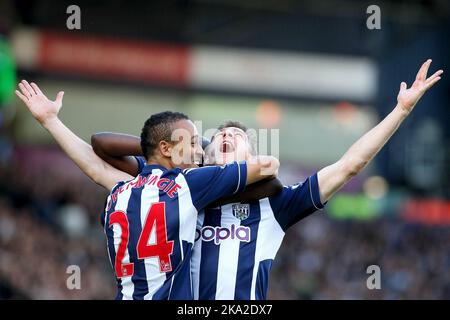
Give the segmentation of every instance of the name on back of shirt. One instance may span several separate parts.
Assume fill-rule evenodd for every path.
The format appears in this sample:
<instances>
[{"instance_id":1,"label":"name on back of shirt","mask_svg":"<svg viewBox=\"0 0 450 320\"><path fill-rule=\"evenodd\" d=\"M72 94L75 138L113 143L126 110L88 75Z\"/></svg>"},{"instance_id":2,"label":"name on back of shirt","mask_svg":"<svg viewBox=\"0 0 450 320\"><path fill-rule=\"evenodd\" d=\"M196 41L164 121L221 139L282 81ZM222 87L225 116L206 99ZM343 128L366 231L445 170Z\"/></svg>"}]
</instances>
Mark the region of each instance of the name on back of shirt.
<instances>
[{"instance_id":1,"label":"name on back of shirt","mask_svg":"<svg viewBox=\"0 0 450 320\"><path fill-rule=\"evenodd\" d=\"M146 185L151 185L155 186L160 190L166 193L170 198L174 198L175 196L182 187L177 183L176 183L174 179L165 178L161 178L155 174L151 174L147 176L142 176L140 175L135 179L126 183L118 188L116 190L111 196L113 202L116 202L118 195L130 188L140 188Z\"/></svg>"}]
</instances>

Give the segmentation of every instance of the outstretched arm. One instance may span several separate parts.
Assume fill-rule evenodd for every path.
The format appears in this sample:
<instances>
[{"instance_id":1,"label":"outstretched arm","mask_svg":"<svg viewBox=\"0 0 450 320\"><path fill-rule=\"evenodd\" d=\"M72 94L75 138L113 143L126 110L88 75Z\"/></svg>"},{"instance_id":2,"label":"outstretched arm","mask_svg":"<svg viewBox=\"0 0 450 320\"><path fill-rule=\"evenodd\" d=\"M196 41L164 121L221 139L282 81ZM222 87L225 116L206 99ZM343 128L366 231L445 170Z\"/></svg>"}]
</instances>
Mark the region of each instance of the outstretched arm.
<instances>
[{"instance_id":1,"label":"outstretched arm","mask_svg":"<svg viewBox=\"0 0 450 320\"><path fill-rule=\"evenodd\" d=\"M396 131L403 121L408 116L424 93L440 80L442 70L437 71L427 79L427 73L432 59L428 59L421 67L412 86L408 90L405 82L401 83L396 105L392 112L375 127L368 132L351 146L349 150L335 163L322 169L318 173L318 180L320 192L320 197L322 204L326 201L353 177L363 170Z\"/></svg>"},{"instance_id":2,"label":"outstretched arm","mask_svg":"<svg viewBox=\"0 0 450 320\"><path fill-rule=\"evenodd\" d=\"M94 152L91 146L77 136L61 122L58 116L62 103L64 92L59 92L54 102L50 100L45 96L37 85L33 83L30 84L24 80L19 85L20 91L16 89L16 95L24 102L28 109L35 118L54 138L66 154L79 166L81 170L95 182L109 190L119 181L132 179L131 176L114 168L97 156Z\"/></svg>"}]
</instances>

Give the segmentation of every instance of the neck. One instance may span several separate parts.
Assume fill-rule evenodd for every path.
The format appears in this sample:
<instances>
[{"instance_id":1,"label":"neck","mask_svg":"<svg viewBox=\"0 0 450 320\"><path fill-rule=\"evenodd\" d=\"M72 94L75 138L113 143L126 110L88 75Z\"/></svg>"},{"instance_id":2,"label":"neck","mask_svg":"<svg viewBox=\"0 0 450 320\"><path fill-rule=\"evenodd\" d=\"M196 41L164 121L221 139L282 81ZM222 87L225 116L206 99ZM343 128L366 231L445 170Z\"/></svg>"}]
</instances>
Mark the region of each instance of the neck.
<instances>
[{"instance_id":1,"label":"neck","mask_svg":"<svg viewBox=\"0 0 450 320\"><path fill-rule=\"evenodd\" d=\"M150 165L159 165L164 167L169 170L173 169L174 167L170 159L156 155L157 156L153 156L147 159L147 164Z\"/></svg>"}]
</instances>

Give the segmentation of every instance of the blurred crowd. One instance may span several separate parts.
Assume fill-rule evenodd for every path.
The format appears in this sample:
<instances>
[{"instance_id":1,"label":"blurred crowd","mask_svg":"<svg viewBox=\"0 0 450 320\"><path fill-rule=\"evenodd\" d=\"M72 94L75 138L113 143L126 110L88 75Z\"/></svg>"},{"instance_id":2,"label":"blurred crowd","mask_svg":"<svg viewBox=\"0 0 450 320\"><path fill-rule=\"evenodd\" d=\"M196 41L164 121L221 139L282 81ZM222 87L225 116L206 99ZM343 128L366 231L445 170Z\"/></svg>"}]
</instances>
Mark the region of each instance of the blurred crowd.
<instances>
[{"instance_id":1,"label":"blurred crowd","mask_svg":"<svg viewBox=\"0 0 450 320\"><path fill-rule=\"evenodd\" d=\"M270 298L277 299L450 299L450 276L448 272L450 265L450 228L446 226L435 226L411 224L396 218L381 218L370 221L339 221L328 218L325 211L308 217L289 230L277 258L272 275ZM370 267L374 265L380 267L381 289L368 290L367 283L375 283L369 277L374 274Z\"/></svg>"},{"instance_id":2,"label":"blurred crowd","mask_svg":"<svg viewBox=\"0 0 450 320\"><path fill-rule=\"evenodd\" d=\"M0 299L112 299L115 295L115 283L107 254L104 236L99 219L107 193L86 178L59 150L26 149L15 151L8 166L0 166ZM323 210L305 219L290 229L274 264L269 287L269 299L450 299L450 228L443 226L430 226L410 224L396 218L381 218L365 222L333 220ZM367 267L371 265L378 265L381 271L381 290L369 290L366 285L368 276ZM69 275L66 268L71 265L78 265L81 270L81 290L69 290L66 284Z\"/></svg>"},{"instance_id":3,"label":"blurred crowd","mask_svg":"<svg viewBox=\"0 0 450 320\"><path fill-rule=\"evenodd\" d=\"M0 298L59 299L109 299L115 296L115 285L107 254L104 236L100 223L100 217L106 193L87 178L58 150L20 150L13 155L10 165L0 170ZM70 265L80 266L81 275L81 290L68 290L67 281L72 274L67 271Z\"/></svg>"}]
</instances>

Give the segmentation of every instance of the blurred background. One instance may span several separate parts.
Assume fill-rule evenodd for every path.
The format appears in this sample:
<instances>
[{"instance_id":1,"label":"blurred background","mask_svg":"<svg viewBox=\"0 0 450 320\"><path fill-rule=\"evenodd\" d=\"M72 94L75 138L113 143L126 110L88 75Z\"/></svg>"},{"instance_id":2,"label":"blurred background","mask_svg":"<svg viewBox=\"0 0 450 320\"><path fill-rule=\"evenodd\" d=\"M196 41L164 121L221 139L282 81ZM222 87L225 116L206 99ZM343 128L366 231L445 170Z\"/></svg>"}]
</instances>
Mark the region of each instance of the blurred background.
<instances>
[{"instance_id":1,"label":"blurred background","mask_svg":"<svg viewBox=\"0 0 450 320\"><path fill-rule=\"evenodd\" d=\"M432 57L431 73L442 67L447 74L422 100L392 139L367 169L329 202L326 209L303 220L289 230L274 265L269 288L269 299L450 299L450 90L448 74L450 70L450 2L445 0L375 1L381 10L381 29L368 30L366 10L371 3L365 1L223 0L138 1L84 0L70 1L30 0L1 0L0 5L0 299L113 299L116 288L99 219L107 192L92 182L61 152L47 132L40 127L13 93L16 83L23 78L37 82L49 97L54 98L60 89L66 92L60 118L77 134L87 141L94 132L115 131L138 135L145 119L151 114L169 109L183 112L201 123L203 132L228 119L237 119L256 129L279 129L279 146L262 152L278 152L282 164L280 175L285 184L295 183L338 159L354 141L389 113L395 104L400 82L411 84L421 63ZM368 290L366 268L373 263L381 267L381 290ZM73 264L81 266L81 290L68 290L66 267ZM68 29L74 22L66 8L75 3L81 10L81 29Z\"/></svg>"}]
</instances>

